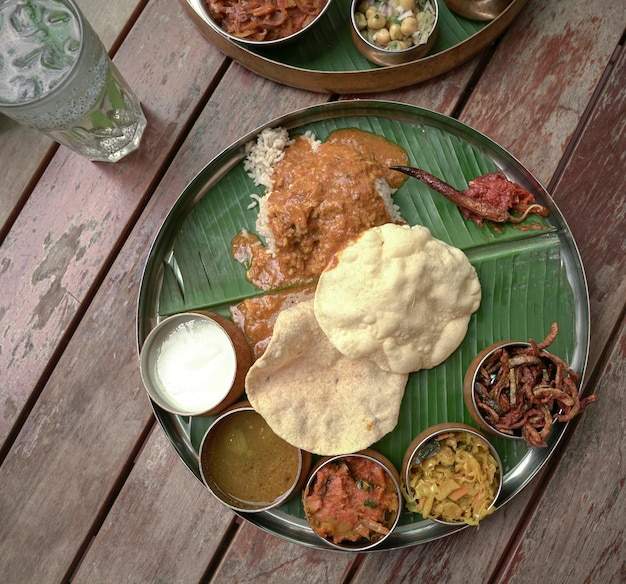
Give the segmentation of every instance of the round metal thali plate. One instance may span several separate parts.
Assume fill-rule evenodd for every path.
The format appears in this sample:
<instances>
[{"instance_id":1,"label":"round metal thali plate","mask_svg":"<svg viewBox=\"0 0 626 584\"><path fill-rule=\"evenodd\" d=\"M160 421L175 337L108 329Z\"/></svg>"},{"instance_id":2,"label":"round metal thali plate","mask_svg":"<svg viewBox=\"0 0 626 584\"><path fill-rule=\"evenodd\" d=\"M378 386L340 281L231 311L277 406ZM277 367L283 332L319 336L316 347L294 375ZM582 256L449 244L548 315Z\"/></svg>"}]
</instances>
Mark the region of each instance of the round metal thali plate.
<instances>
[{"instance_id":1,"label":"round metal thali plate","mask_svg":"<svg viewBox=\"0 0 626 584\"><path fill-rule=\"evenodd\" d=\"M182 6L204 35L222 52L250 70L264 77L282 84L311 91L348 94L380 92L411 86L427 80L457 67L482 51L505 31L522 10L528 0L513 0L499 16L488 22L470 21L451 12L442 0L439 3L439 31L436 43L430 53L424 57L408 63L383 67L372 64L359 53L351 40L349 18L350 0L334 0L323 19L301 39L282 47L254 50L226 37L209 17L205 0L180 0Z\"/></svg>"},{"instance_id":2,"label":"round metal thali plate","mask_svg":"<svg viewBox=\"0 0 626 584\"><path fill-rule=\"evenodd\" d=\"M452 118L411 105L370 100L334 102L307 108L278 118L246 135L213 159L187 186L165 220L148 255L138 300L137 331L139 349L156 322L171 314L202 308L228 315L229 306L260 292L246 280L244 268L231 257L231 240L243 227L253 232L257 210L250 207L250 193L263 194L243 170L244 148L265 127L287 127L291 135L311 130L323 141L334 129L355 127L382 135L406 149L412 166L418 166L463 190L474 176L497 170L535 194L538 201L550 209L549 217L535 219L543 229L523 230L510 225L500 230L465 220L456 205L411 178L393 196L408 224L423 224L438 238L463 250L476 269L482 286L482 305L472 317L463 343L445 362L435 368L410 374L396 429L373 446L400 468L403 452L421 429L445 421L474 424L464 405L462 384L465 371L473 357L484 347L502 339L543 340L553 322L559 322L559 334L551 349L583 377L589 348L589 301L582 263L571 232L551 197L519 162L489 138ZM554 425L546 448L528 448L523 441L490 437L505 466L504 485L496 506L500 507L521 491L546 462L565 431L566 425ZM202 436L213 418L189 418L173 415L152 404L157 419L186 467L200 480L198 451ZM243 517L275 535L307 546L326 549L305 522L299 497L276 509ZM405 510L395 531L381 549L401 548L446 536L462 528L431 522Z\"/></svg>"}]
</instances>

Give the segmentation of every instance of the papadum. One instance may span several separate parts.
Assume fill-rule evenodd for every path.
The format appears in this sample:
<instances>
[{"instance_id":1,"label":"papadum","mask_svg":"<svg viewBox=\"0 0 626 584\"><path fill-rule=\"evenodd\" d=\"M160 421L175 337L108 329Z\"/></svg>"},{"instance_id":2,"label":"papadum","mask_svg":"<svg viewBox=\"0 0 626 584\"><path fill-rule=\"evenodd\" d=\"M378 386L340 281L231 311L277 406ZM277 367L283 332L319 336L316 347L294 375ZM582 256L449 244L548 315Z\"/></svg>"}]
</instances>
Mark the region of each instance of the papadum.
<instances>
[{"instance_id":1,"label":"papadum","mask_svg":"<svg viewBox=\"0 0 626 584\"><path fill-rule=\"evenodd\" d=\"M263 417L275 433L291 444L310 452L322 455L348 454L368 447L395 428L408 376L382 370L371 360L354 360L347 358L334 348L318 325L314 315L313 300L308 300L282 311L277 318L272 338L264 354L253 365L246 377L247 396L254 409Z\"/></svg>"},{"instance_id":2,"label":"papadum","mask_svg":"<svg viewBox=\"0 0 626 584\"><path fill-rule=\"evenodd\" d=\"M383 369L403 374L436 366L452 354L465 337L471 315L478 309L481 298L481 287L475 270L463 252L433 237L428 229L422 226L397 225L391 223L369 229L338 253L336 261L323 272L319 280L314 300L315 318L334 347L349 359L370 359Z\"/></svg>"}]
</instances>

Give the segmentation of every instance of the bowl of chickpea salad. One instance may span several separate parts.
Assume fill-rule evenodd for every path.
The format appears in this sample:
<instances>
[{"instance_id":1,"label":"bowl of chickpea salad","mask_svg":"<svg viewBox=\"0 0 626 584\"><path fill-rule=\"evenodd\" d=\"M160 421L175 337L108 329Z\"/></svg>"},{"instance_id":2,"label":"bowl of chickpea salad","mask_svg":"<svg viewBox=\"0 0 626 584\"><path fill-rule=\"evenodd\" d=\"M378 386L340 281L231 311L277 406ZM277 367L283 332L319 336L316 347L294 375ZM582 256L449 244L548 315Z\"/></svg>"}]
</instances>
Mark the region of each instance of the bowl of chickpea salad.
<instances>
[{"instance_id":1,"label":"bowl of chickpea salad","mask_svg":"<svg viewBox=\"0 0 626 584\"><path fill-rule=\"evenodd\" d=\"M425 56L431 49L436 39L438 28L438 7L437 0L353 0L351 10L351 28L352 38L357 48L369 61L382 66L396 65L413 61Z\"/></svg>"}]
</instances>

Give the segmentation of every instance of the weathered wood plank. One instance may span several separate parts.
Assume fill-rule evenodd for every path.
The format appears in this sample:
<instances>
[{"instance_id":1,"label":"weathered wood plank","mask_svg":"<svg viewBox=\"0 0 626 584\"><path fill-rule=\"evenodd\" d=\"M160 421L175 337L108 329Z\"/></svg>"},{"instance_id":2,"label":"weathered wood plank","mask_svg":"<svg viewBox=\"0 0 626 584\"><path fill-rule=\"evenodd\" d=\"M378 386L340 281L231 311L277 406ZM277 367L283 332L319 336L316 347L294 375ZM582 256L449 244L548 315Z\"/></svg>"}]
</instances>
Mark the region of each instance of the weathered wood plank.
<instances>
[{"instance_id":1,"label":"weathered wood plank","mask_svg":"<svg viewBox=\"0 0 626 584\"><path fill-rule=\"evenodd\" d=\"M179 194L198 170L232 141L273 116L315 103L326 96L286 89L252 75L236 65L220 85L152 198L77 330L0 470L0 490L3 494L2 523L0 530L0 570L10 582L36 581L53 583L68 570L90 536L94 517L107 512L107 502L153 415L140 380L135 342L136 301L145 259L154 236ZM141 453L127 489L122 490L100 534L94 539L79 570L79 577L89 579L106 566L114 541L129 538L136 543L126 551L124 574L132 581L142 581L157 568L158 558L171 553L171 541L157 536L168 522L181 529L196 522L199 510L191 503L181 507L177 489L196 489L195 480L179 460L170 469L179 473L181 478L168 477L153 534L145 533L150 519L139 525L137 517L124 511L155 503L141 500L147 494L137 487L154 470L155 460L165 455L169 461L173 453L150 445ZM193 567L180 564L171 567L179 575L171 581L185 580L185 574L195 573L201 560L209 562L211 556L200 548L192 551L195 559ZM259 98L259 108L248 116L239 116L250 96L235 89L244 85ZM44 554L50 562L33 566L26 558ZM211 545L220 543L219 531Z\"/></svg>"},{"instance_id":2,"label":"weathered wood plank","mask_svg":"<svg viewBox=\"0 0 626 584\"><path fill-rule=\"evenodd\" d=\"M480 58L476 57L463 65L441 76L416 86L385 92L356 95L344 95L342 99L360 98L365 99L376 99L406 103L432 110L448 115L452 115L460 100L461 100L471 78L479 64Z\"/></svg>"},{"instance_id":3,"label":"weathered wood plank","mask_svg":"<svg viewBox=\"0 0 626 584\"><path fill-rule=\"evenodd\" d=\"M141 461L129 476L104 524L72 579L74 583L117 582L121 574L125 574L129 582L199 582L218 550L221 540L235 521L236 515L220 503L184 468L160 427L155 427L141 454ZM178 515L168 513L163 510L178 510Z\"/></svg>"},{"instance_id":4,"label":"weathered wood plank","mask_svg":"<svg viewBox=\"0 0 626 584\"><path fill-rule=\"evenodd\" d=\"M592 319L589 388L600 398L577 423L572 439L544 489L527 528L509 560L501 578L501 582L523 582L536 566L547 565L551 558L567 558L567 561L551 562L550 578L557 582L615 582L624 580L624 517L626 513L623 493L626 470L622 441L615 438L624 435L626 414L626 325L619 321L626 303L626 287L623 276L626 266L625 240L626 224L626 175L614 170L626 168L626 52L623 51L555 189L555 197L560 206L571 217L570 226L578 241L588 277ZM606 360L601 359L616 325L620 327Z\"/></svg>"},{"instance_id":5,"label":"weathered wood plank","mask_svg":"<svg viewBox=\"0 0 626 584\"><path fill-rule=\"evenodd\" d=\"M289 582L299 582L303 584L321 584L336 583L344 581L357 555L332 551L312 550L305 548L298 544L289 542L262 531L246 521L236 535L228 552L210 580L211 584L251 583L266 584Z\"/></svg>"},{"instance_id":6,"label":"weathered wood plank","mask_svg":"<svg viewBox=\"0 0 626 584\"><path fill-rule=\"evenodd\" d=\"M128 27L142 10L147 2L143 0L112 0L106 3L90 0L80 0L79 5L81 10L90 24L109 51L115 50L127 33Z\"/></svg>"},{"instance_id":7,"label":"weathered wood plank","mask_svg":"<svg viewBox=\"0 0 626 584\"><path fill-rule=\"evenodd\" d=\"M624 31L626 16L622 6L612 0L601 0L595 3L591 14L586 0L532 0L525 7L506 35L470 97L461 117L462 121L484 133L516 156L544 185L548 184L563 154Z\"/></svg>"},{"instance_id":8,"label":"weathered wood plank","mask_svg":"<svg viewBox=\"0 0 626 584\"><path fill-rule=\"evenodd\" d=\"M566 217L580 250L588 281L592 320L592 329L589 368L593 369L598 362L608 339L624 308L626 292L626 197L626 51L623 47L595 108L578 140L565 169L554 188L554 198Z\"/></svg>"},{"instance_id":9,"label":"weathered wood plank","mask_svg":"<svg viewBox=\"0 0 626 584\"><path fill-rule=\"evenodd\" d=\"M30 192L33 177L43 171L53 153L56 149L56 145L48 138L35 130L27 128L0 114L0 165L5 179L0 184L0 243L19 212L21 205Z\"/></svg>"},{"instance_id":10,"label":"weathered wood plank","mask_svg":"<svg viewBox=\"0 0 626 584\"><path fill-rule=\"evenodd\" d=\"M186 158L191 156L196 158L195 172L199 171L223 150L249 132L275 118L299 109L326 102L330 96L282 86L259 77L236 63L232 63L227 72L205 106L179 155Z\"/></svg>"},{"instance_id":11,"label":"weathered wood plank","mask_svg":"<svg viewBox=\"0 0 626 584\"><path fill-rule=\"evenodd\" d=\"M0 309L2 348L0 355L0 367L5 379L0 387L0 445L5 440L42 374L46 363L58 348L74 317L127 225L143 204L161 167L166 161L199 101L223 62L224 57L199 35L177 3L161 0L150 3L116 56L116 63L133 84L144 105L148 123L140 149L115 165L91 163L64 149L58 150L2 245L2 270L0 274ZM165 26L177 30L178 43L173 46L163 43L160 29ZM149 54L151 58L138 60L137 53Z\"/></svg>"},{"instance_id":12,"label":"weathered wood plank","mask_svg":"<svg viewBox=\"0 0 626 584\"><path fill-rule=\"evenodd\" d=\"M59 368L55 371L0 469L0 514L3 518L0 528L0 569L6 583L41 582L59 582L72 571L100 516L106 512L107 500L116 490L119 479L141 445L141 437L152 424L151 414L136 366L136 350L133 343L134 303L128 299L128 282L119 277L115 282L120 295L112 293L99 299L83 322L85 334L69 345ZM140 277L138 270L127 279L137 282Z\"/></svg>"},{"instance_id":13,"label":"weathered wood plank","mask_svg":"<svg viewBox=\"0 0 626 584\"><path fill-rule=\"evenodd\" d=\"M34 130L21 126L0 114L0 167L3 173L3 179L0 183L0 242L8 229L14 207L27 195L32 176L41 164L45 164L56 148L56 144L44 135ZM95 0L82 0L79 6L107 49L120 42L129 18L141 4L141 0L112 0L106 3Z\"/></svg>"}]
</instances>

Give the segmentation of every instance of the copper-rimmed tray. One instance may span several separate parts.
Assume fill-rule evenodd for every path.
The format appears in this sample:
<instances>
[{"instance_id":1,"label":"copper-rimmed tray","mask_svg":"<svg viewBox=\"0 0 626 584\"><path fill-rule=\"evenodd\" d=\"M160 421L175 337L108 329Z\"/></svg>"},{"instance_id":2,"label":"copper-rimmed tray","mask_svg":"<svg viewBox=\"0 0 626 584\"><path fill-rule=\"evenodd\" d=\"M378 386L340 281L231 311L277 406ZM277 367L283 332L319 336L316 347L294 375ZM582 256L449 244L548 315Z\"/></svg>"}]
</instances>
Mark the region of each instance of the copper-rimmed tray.
<instances>
[{"instance_id":1,"label":"copper-rimmed tray","mask_svg":"<svg viewBox=\"0 0 626 584\"><path fill-rule=\"evenodd\" d=\"M250 193L263 194L244 171L245 145L265 127L283 126L293 134L312 130L321 141L337 128L356 127L382 135L402 146L409 154L410 164L437 175L460 189L475 176L500 169L511 179L533 192L540 203L549 207L549 217L536 219L544 228L540 230L522 230L510 225L501 230L464 220L457 206L416 180L408 180L393 197L408 223L426 225L435 237L463 250L476 268L482 286L482 304L470 320L467 335L458 349L440 366L410 374L396 428L372 446L400 468L405 449L419 432L439 422L462 422L475 425L463 401L463 377L472 359L483 348L501 339L543 339L554 321L561 327L551 351L567 361L583 377L589 348L589 301L583 268L572 234L554 201L522 164L486 136L447 116L406 104L369 100L330 102L301 110L271 121L238 140L209 163L184 190L161 227L148 256L142 280L137 313L137 339L139 349L155 324L166 315L202 308L229 315L229 307L247 297L261 293L245 278L245 269L232 258L231 240L243 227L254 233L257 210L250 207ZM519 493L546 462L565 432L566 426L557 422L549 435L547 448L528 448L523 441L489 437L499 453L506 471L497 508ZM194 418L172 415L153 404L155 415L185 466L200 480L198 452L202 436L213 418ZM305 546L324 547L305 521L299 496L275 510L245 515L247 520L272 533ZM405 510L395 531L383 544L384 550L414 545L451 534L461 528L435 523Z\"/></svg>"},{"instance_id":2,"label":"copper-rimmed tray","mask_svg":"<svg viewBox=\"0 0 626 584\"><path fill-rule=\"evenodd\" d=\"M485 48L506 30L521 11L527 0L515 0L494 20L487 22L470 21L451 12L442 0L439 3L439 32L437 40L430 54L413 62L392 66L381 67L368 62L354 46L350 37L349 18L350 0L330 0L333 4L316 27L294 43L270 49L253 49L229 40L209 18L205 0L180 0L182 5L204 35L225 54L259 75L286 85L317 92L342 93L368 93L392 90L417 84L448 71L467 61Z\"/></svg>"}]
</instances>

